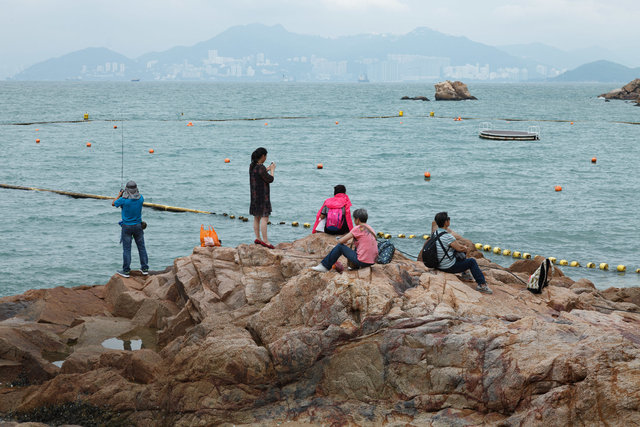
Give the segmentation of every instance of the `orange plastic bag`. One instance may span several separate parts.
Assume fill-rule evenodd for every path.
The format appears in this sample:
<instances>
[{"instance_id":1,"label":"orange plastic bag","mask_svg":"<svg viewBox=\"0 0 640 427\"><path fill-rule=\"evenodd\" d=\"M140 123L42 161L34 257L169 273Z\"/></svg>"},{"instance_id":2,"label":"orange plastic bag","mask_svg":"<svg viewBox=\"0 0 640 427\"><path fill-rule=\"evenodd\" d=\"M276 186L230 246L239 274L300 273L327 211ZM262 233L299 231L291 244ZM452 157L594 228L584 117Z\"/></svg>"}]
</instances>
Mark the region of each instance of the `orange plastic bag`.
<instances>
[{"instance_id":1,"label":"orange plastic bag","mask_svg":"<svg viewBox=\"0 0 640 427\"><path fill-rule=\"evenodd\" d=\"M206 230L202 223L200 233L200 241L202 247L209 246L222 246L218 238L217 234L210 224Z\"/></svg>"}]
</instances>

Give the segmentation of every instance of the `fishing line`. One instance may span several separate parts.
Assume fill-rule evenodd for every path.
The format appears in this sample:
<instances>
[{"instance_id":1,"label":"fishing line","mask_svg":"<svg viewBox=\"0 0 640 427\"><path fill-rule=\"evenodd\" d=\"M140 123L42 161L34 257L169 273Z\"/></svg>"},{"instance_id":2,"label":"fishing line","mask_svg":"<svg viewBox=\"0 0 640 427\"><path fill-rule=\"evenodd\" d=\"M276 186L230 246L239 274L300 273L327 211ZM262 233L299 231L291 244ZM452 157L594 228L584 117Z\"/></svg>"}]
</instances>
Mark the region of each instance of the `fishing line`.
<instances>
[{"instance_id":1,"label":"fishing line","mask_svg":"<svg viewBox=\"0 0 640 427\"><path fill-rule=\"evenodd\" d=\"M119 189L123 190L124 188L124 138L123 117L123 113L121 110L121 188Z\"/></svg>"}]
</instances>

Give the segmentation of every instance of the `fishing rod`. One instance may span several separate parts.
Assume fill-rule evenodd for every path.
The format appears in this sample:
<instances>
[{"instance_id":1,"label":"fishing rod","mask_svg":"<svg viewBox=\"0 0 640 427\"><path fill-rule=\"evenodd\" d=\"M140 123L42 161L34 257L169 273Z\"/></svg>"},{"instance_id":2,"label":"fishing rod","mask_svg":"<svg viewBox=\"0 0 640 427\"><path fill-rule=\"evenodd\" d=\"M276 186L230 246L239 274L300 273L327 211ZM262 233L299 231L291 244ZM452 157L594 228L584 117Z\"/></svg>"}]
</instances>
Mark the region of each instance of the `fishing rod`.
<instances>
[{"instance_id":1,"label":"fishing rod","mask_svg":"<svg viewBox=\"0 0 640 427\"><path fill-rule=\"evenodd\" d=\"M124 188L124 141L123 114L121 110L121 186L120 190L122 191Z\"/></svg>"}]
</instances>

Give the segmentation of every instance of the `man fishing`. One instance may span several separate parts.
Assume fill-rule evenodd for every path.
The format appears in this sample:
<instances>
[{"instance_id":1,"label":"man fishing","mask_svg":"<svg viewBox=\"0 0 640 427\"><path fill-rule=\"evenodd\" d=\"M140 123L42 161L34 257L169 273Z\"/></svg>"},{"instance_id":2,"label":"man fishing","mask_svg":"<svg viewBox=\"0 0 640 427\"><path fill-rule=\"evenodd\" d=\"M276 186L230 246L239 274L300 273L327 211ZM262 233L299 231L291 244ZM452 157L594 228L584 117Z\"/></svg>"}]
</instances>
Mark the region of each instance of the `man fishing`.
<instances>
[{"instance_id":1,"label":"man fishing","mask_svg":"<svg viewBox=\"0 0 640 427\"><path fill-rule=\"evenodd\" d=\"M122 188L116 198L111 205L122 209L122 220L119 224L122 226L121 235L121 242L123 245L123 265L122 270L118 270L117 274L126 278L130 277L131 249L132 237L134 238L137 246L140 260L142 274L147 276L149 271L148 262L148 258L145 246L142 218L142 208L144 200L137 187L137 184L133 181L128 181L123 191Z\"/></svg>"}]
</instances>

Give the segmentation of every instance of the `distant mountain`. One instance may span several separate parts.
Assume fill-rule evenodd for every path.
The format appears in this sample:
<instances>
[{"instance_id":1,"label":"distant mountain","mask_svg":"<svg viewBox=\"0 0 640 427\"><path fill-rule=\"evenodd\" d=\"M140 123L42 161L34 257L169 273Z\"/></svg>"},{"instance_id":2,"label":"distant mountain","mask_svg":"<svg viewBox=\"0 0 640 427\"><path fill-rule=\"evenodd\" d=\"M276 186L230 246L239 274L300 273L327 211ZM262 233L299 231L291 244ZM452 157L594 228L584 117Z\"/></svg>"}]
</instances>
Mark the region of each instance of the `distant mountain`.
<instances>
[{"instance_id":1,"label":"distant mountain","mask_svg":"<svg viewBox=\"0 0 640 427\"><path fill-rule=\"evenodd\" d=\"M106 48L89 48L36 64L15 75L14 80L194 80L223 81L355 81L366 76L371 81L400 81L481 80L504 81L541 80L560 74L571 63L566 52L540 44L504 46L500 49L461 37L450 36L424 27L418 28L404 35L368 34L331 38L291 33L280 25L252 24L232 27L210 39L191 46L177 46L165 51L147 53L133 60Z\"/></svg>"},{"instance_id":2,"label":"distant mountain","mask_svg":"<svg viewBox=\"0 0 640 427\"><path fill-rule=\"evenodd\" d=\"M553 79L554 81L569 82L601 82L608 83L623 82L625 83L640 77L640 68L630 68L623 65L608 61L602 60L582 65L564 73Z\"/></svg>"},{"instance_id":3,"label":"distant mountain","mask_svg":"<svg viewBox=\"0 0 640 427\"><path fill-rule=\"evenodd\" d=\"M79 79L82 75L84 79L91 79L92 76L97 79L104 75L114 78L120 78L124 79L126 72L131 70L137 67L136 62L114 51L104 48L87 48L82 50L73 52L56 58L49 59L34 65L17 74L13 79L20 80L51 80L55 81ZM112 71L113 64L117 64L117 71ZM109 70L105 71L106 63L109 63ZM125 64L123 69L120 64Z\"/></svg>"}]
</instances>

